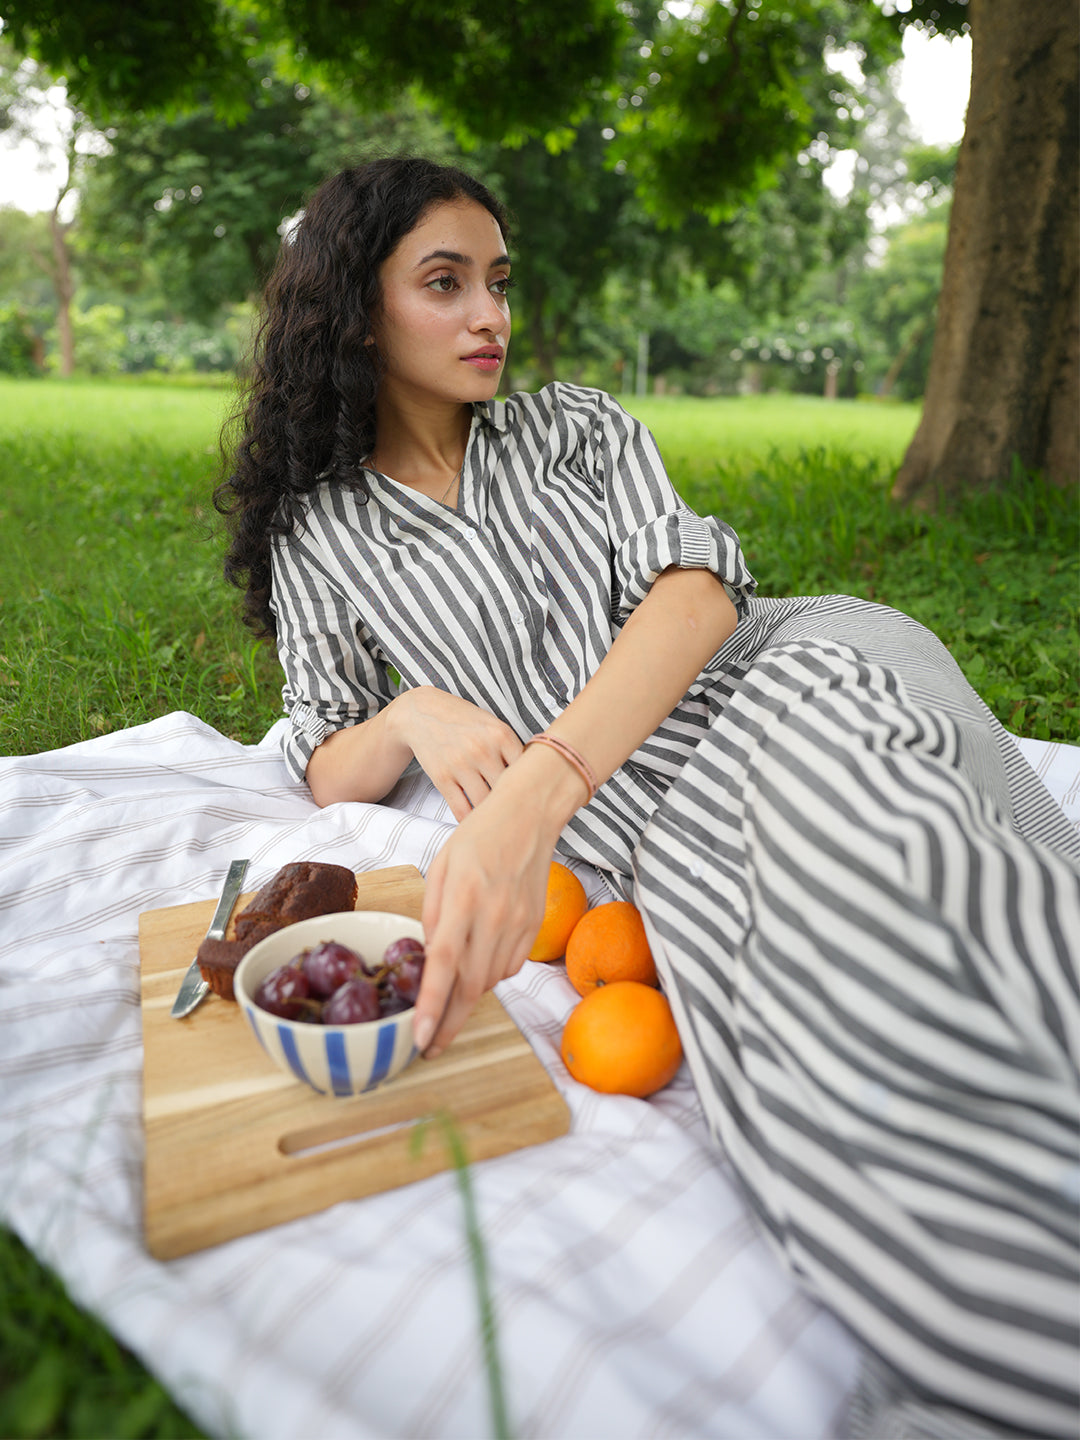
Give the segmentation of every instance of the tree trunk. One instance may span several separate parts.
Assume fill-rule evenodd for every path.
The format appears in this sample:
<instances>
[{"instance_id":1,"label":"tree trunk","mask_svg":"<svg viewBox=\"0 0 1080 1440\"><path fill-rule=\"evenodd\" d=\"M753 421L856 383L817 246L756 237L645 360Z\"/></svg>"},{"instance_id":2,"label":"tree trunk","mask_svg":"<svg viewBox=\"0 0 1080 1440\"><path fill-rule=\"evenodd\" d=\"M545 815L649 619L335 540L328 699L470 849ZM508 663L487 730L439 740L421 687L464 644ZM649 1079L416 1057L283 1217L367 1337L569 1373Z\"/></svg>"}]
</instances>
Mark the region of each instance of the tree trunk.
<instances>
[{"instance_id":1,"label":"tree trunk","mask_svg":"<svg viewBox=\"0 0 1080 1440\"><path fill-rule=\"evenodd\" d=\"M1014 455L1026 469L1041 469L1062 486L1076 481L1078 462L1078 206L1080 183L1077 70L1080 40L1076 5L1058 0L970 0L974 63L966 128L959 155L937 322L922 419L894 483L894 497L932 505L939 487L948 495L966 487L987 489L1009 477Z\"/></svg>"},{"instance_id":2,"label":"tree trunk","mask_svg":"<svg viewBox=\"0 0 1080 1440\"><path fill-rule=\"evenodd\" d=\"M57 301L57 327L60 355L60 374L64 377L70 377L74 372L75 359L71 309L74 287L67 236L68 226L60 220L58 212L60 203L59 199L50 216L54 264L54 285Z\"/></svg>"}]
</instances>

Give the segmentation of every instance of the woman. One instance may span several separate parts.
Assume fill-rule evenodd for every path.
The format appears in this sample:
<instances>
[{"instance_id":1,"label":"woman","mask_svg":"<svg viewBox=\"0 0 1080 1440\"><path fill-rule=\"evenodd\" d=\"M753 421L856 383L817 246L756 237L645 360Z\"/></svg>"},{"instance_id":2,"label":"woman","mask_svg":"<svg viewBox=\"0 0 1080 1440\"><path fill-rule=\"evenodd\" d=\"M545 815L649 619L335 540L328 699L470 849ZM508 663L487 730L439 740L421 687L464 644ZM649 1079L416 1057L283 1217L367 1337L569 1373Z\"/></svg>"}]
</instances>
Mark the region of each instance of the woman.
<instances>
[{"instance_id":1,"label":"woman","mask_svg":"<svg viewBox=\"0 0 1080 1440\"><path fill-rule=\"evenodd\" d=\"M909 1411L923 1400L1014 1426L1067 1434L1073 1412L1070 1323L1078 1008L1066 936L1080 933L1076 837L938 641L899 613L845 597L762 601L727 525L693 515L673 492L650 435L605 394L562 384L495 402L510 334L508 224L499 202L471 176L421 160L394 158L343 172L317 191L273 273L235 471L217 497L233 524L227 575L245 588L248 620L277 639L292 727L285 758L319 803L380 800L415 758L444 796L459 824L429 870L424 915L429 955L415 1022L419 1046L438 1055L483 991L520 968L540 919L553 849L593 863L642 908L707 1116L786 1261L882 1360L874 1404Z\"/></svg>"}]
</instances>

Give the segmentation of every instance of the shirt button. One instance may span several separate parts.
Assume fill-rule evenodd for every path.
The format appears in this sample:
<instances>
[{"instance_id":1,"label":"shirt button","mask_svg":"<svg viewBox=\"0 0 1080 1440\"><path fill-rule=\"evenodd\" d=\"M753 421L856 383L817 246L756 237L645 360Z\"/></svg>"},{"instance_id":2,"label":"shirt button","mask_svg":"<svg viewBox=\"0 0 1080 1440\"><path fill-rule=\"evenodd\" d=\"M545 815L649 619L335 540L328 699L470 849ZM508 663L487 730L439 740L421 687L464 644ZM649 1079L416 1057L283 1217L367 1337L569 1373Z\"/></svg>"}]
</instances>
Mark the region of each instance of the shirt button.
<instances>
[{"instance_id":1,"label":"shirt button","mask_svg":"<svg viewBox=\"0 0 1080 1440\"><path fill-rule=\"evenodd\" d=\"M511 620L514 625L520 627L524 625L524 615L520 612L515 612L510 616Z\"/></svg>"},{"instance_id":2,"label":"shirt button","mask_svg":"<svg viewBox=\"0 0 1080 1440\"><path fill-rule=\"evenodd\" d=\"M882 1083L875 1081L864 1081L860 1087L860 1098L867 1108L879 1115L886 1115L891 1107L891 1098L888 1090Z\"/></svg>"},{"instance_id":3,"label":"shirt button","mask_svg":"<svg viewBox=\"0 0 1080 1440\"><path fill-rule=\"evenodd\" d=\"M1059 1188L1062 1194L1072 1203L1076 1203L1080 1198L1080 1165L1074 1165L1066 1168L1062 1173L1059 1182Z\"/></svg>"},{"instance_id":4,"label":"shirt button","mask_svg":"<svg viewBox=\"0 0 1080 1440\"><path fill-rule=\"evenodd\" d=\"M696 858L690 862L688 867L690 875L694 878L701 878L704 870L703 862L700 859Z\"/></svg>"}]
</instances>

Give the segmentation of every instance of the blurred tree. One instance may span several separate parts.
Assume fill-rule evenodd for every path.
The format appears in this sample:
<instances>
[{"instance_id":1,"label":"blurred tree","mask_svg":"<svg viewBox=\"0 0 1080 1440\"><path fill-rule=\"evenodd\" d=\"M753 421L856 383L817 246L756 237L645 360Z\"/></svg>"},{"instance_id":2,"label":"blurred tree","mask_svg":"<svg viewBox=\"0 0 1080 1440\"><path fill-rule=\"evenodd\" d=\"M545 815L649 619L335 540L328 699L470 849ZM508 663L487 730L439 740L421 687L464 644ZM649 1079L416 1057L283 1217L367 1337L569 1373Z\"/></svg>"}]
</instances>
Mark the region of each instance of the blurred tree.
<instances>
[{"instance_id":1,"label":"blurred tree","mask_svg":"<svg viewBox=\"0 0 1080 1440\"><path fill-rule=\"evenodd\" d=\"M328 173L372 148L406 148L437 154L449 150L449 136L415 104L388 114L358 117L305 86L278 78L265 58L248 65L250 105L243 119L229 126L220 123L209 104L174 117L148 115L127 120L108 131L111 151L92 160L83 183L80 225L100 274L133 291L144 284L144 266L151 265L157 287L172 311L193 319L207 319L224 304L251 296L261 287L277 252L283 225L301 207L305 194Z\"/></svg>"},{"instance_id":2,"label":"blurred tree","mask_svg":"<svg viewBox=\"0 0 1080 1440\"><path fill-rule=\"evenodd\" d=\"M751 196L769 188L793 155L802 152L819 158L846 146L857 134L860 90L828 63L837 52L848 51L870 74L899 57L898 33L871 0L733 0L725 4L695 4L684 18L661 9L655 31L639 46L633 71L623 78L615 103L622 113L612 156L632 174L644 204L666 224L677 225L690 210L716 221L727 219Z\"/></svg>"},{"instance_id":3,"label":"blurred tree","mask_svg":"<svg viewBox=\"0 0 1080 1440\"><path fill-rule=\"evenodd\" d=\"M71 307L76 285L70 236L74 223L74 211L70 202L89 153L98 147L100 135L85 112L68 103L56 100L56 79L36 61L21 56L0 37L0 129L36 145L43 154L50 148L41 123L47 111L59 133L61 162L54 203L49 214L50 257L43 267L51 283L55 299L60 373L69 377L75 369L75 344L71 318Z\"/></svg>"},{"instance_id":4,"label":"blurred tree","mask_svg":"<svg viewBox=\"0 0 1080 1440\"><path fill-rule=\"evenodd\" d=\"M605 165L606 145L598 119L580 125L571 143L553 151L535 139L520 148L478 151L486 177L508 205L514 222L515 276L514 302L518 357L525 347L541 381L555 379L564 348L577 349L584 305L600 293L608 276L615 272L639 272L646 268L656 229L636 203L631 182Z\"/></svg>"},{"instance_id":5,"label":"blurred tree","mask_svg":"<svg viewBox=\"0 0 1080 1440\"><path fill-rule=\"evenodd\" d=\"M926 389L948 226L948 208L943 204L920 219L901 224L888 236L888 249L880 265L866 270L851 288L851 309L858 318L865 342L864 357L871 386L882 398L896 392L901 398L911 400L920 398Z\"/></svg>"},{"instance_id":6,"label":"blurred tree","mask_svg":"<svg viewBox=\"0 0 1080 1440\"><path fill-rule=\"evenodd\" d=\"M28 308L36 308L50 303L52 296L52 281L49 273L51 240L47 215L40 213L30 214L11 206L0 206L0 296L4 301Z\"/></svg>"},{"instance_id":7,"label":"blurred tree","mask_svg":"<svg viewBox=\"0 0 1080 1440\"><path fill-rule=\"evenodd\" d=\"M1080 64L1080 23L1076 6L1044 0L970 0L973 60L967 124L957 161L953 205L924 414L893 486L896 497L931 503L938 494L968 485L985 488L1008 480L1014 456L1025 470L1041 469L1060 484L1075 484L1080 463L1080 328L1078 324L1080 149L1077 75Z\"/></svg>"}]
</instances>

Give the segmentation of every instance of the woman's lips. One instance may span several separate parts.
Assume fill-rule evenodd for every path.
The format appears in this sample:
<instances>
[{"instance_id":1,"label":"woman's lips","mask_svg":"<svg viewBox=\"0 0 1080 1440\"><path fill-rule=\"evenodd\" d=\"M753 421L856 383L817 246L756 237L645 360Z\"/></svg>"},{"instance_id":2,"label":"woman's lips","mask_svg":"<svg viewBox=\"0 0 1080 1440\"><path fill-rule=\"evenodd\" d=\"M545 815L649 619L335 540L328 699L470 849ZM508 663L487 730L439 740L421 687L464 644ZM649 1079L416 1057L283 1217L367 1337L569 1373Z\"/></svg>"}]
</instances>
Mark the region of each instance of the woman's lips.
<instances>
[{"instance_id":1,"label":"woman's lips","mask_svg":"<svg viewBox=\"0 0 1080 1440\"><path fill-rule=\"evenodd\" d=\"M482 371L493 371L499 369L503 362L503 353L490 351L463 357L463 361Z\"/></svg>"}]
</instances>

